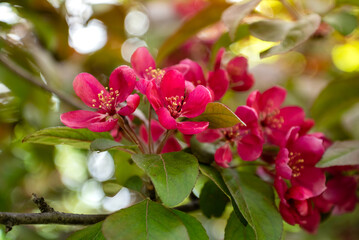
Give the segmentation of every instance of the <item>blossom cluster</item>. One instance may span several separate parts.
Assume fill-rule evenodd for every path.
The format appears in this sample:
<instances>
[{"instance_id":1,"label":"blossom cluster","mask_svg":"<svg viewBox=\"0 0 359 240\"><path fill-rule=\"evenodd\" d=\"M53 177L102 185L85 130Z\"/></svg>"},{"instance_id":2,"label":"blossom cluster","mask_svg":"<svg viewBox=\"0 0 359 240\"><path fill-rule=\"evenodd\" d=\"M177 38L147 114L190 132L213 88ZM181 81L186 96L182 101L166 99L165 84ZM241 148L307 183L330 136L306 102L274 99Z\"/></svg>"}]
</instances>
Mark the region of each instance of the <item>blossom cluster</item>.
<instances>
[{"instance_id":1,"label":"blossom cluster","mask_svg":"<svg viewBox=\"0 0 359 240\"><path fill-rule=\"evenodd\" d=\"M246 57L236 56L224 65L222 60L225 49L219 50L212 70L206 73L197 62L187 59L163 69L157 68L155 61L146 48L137 48L132 56L131 61L132 68L128 66L120 66L113 71L109 78L109 88L103 87L96 78L87 73L78 74L73 83L75 92L88 107L96 109L96 111L79 110L61 114L61 121L67 126L73 128L86 128L95 132L110 131L116 141L126 140L135 143L143 153L163 153L181 150L185 144L190 145L189 137L194 137L200 142L213 143L217 148L214 155L215 163L221 167L232 167L234 157L243 161L262 161L263 165L257 169L258 175L272 182L280 200L279 210L284 220L290 224L298 224L309 232L315 232L321 220L321 214L331 213L336 214L352 211L355 207L357 182L355 178L344 173L351 168L335 168L322 169L315 166L331 143L322 133L308 133L314 124L313 120L307 119L302 108L295 106L283 106L287 93L285 89L275 86L263 92L254 91L249 94L245 105L236 107L235 114L246 124L238 124L229 128L209 129L209 122L191 120L204 112L208 103L220 100L230 88L235 91L247 91L254 85L254 78L248 71L248 63ZM144 103L149 105L147 117L138 109L142 94ZM275 154L267 152L269 146L276 149ZM140 125L134 123L135 118L141 121Z\"/></svg>"}]
</instances>

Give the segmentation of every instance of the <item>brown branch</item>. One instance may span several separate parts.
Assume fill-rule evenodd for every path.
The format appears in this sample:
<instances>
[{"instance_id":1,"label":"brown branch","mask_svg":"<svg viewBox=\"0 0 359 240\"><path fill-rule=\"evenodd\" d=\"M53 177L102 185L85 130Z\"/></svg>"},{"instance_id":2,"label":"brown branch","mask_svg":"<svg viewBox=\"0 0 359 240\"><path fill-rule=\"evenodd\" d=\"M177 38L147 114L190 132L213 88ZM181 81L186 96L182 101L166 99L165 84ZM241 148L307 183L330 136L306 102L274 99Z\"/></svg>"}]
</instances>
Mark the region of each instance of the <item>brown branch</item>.
<instances>
[{"instance_id":1,"label":"brown branch","mask_svg":"<svg viewBox=\"0 0 359 240\"><path fill-rule=\"evenodd\" d=\"M84 105L69 96L68 96L60 91L48 85L41 82L41 80L31 74L22 68L20 67L7 57L4 55L0 55L0 63L2 63L7 69L11 71L25 80L35 86L43 90L50 92L54 94L61 100L69 105L70 105L76 108L80 109L84 108Z\"/></svg>"},{"instance_id":2,"label":"brown branch","mask_svg":"<svg viewBox=\"0 0 359 240\"><path fill-rule=\"evenodd\" d=\"M6 225L6 230L7 232L11 230L13 226L17 225L32 224L52 224L73 225L89 225L94 224L101 221L105 219L108 215L105 214L101 215L95 215L77 214L57 212L55 210L54 212L32 213L20 213L0 212L0 224Z\"/></svg>"},{"instance_id":3,"label":"brown branch","mask_svg":"<svg viewBox=\"0 0 359 240\"><path fill-rule=\"evenodd\" d=\"M33 201L37 206L41 212L41 213L48 212L55 212L55 210L47 204L43 197L36 197L38 196L34 193L32 194L33 198Z\"/></svg>"}]
</instances>

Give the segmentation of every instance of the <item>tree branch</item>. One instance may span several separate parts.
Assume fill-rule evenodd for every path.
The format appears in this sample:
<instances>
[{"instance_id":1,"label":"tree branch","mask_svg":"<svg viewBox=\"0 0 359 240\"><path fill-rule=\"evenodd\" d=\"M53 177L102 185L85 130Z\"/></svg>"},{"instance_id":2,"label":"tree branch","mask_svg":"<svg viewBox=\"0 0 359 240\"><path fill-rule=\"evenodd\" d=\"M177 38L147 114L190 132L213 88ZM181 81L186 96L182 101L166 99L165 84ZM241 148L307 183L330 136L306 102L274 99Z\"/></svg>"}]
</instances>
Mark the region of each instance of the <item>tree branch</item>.
<instances>
[{"instance_id":1,"label":"tree branch","mask_svg":"<svg viewBox=\"0 0 359 240\"><path fill-rule=\"evenodd\" d=\"M6 226L7 231L11 230L13 226L17 225L30 224L53 224L74 225L89 225L94 224L101 221L105 219L108 215L105 214L101 215L93 215L77 214L57 212L55 210L54 212L32 213L20 213L0 212L0 223Z\"/></svg>"},{"instance_id":2,"label":"tree branch","mask_svg":"<svg viewBox=\"0 0 359 240\"><path fill-rule=\"evenodd\" d=\"M28 72L14 63L14 62L4 55L0 55L0 62L12 72L19 76L33 85L43 90L50 92L54 94L60 99L64 102L76 108L81 109L85 106L84 105L72 98L68 96L54 88L48 85L43 83L38 79Z\"/></svg>"}]
</instances>

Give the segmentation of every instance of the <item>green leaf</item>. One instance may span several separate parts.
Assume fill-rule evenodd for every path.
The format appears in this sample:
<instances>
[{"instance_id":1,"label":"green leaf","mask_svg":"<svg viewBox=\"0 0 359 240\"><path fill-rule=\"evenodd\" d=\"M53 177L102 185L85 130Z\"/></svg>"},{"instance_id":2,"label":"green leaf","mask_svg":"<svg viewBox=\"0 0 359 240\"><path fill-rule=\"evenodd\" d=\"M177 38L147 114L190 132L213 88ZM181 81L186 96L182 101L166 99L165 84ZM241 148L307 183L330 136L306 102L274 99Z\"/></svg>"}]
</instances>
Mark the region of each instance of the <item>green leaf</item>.
<instances>
[{"instance_id":1,"label":"green leaf","mask_svg":"<svg viewBox=\"0 0 359 240\"><path fill-rule=\"evenodd\" d=\"M284 40L286 36L288 31L293 25L293 23L288 21L278 20L261 20L250 24L249 27L250 32L253 36L265 41L271 41L273 42L280 41Z\"/></svg>"},{"instance_id":2,"label":"green leaf","mask_svg":"<svg viewBox=\"0 0 359 240\"><path fill-rule=\"evenodd\" d=\"M213 181L208 181L204 186L202 189L199 200L200 207L205 216L209 218L213 217L211 216L217 217L221 217L229 200L227 196L221 191Z\"/></svg>"},{"instance_id":3,"label":"green leaf","mask_svg":"<svg viewBox=\"0 0 359 240\"><path fill-rule=\"evenodd\" d=\"M66 127L54 127L50 128L43 129L32 134L24 138L22 142L36 143L40 144L53 145L63 144L73 146L78 148L89 149L91 142L98 138L107 139L112 139L112 136L107 132L97 133L99 132L93 132L87 129L74 129Z\"/></svg>"},{"instance_id":4,"label":"green leaf","mask_svg":"<svg viewBox=\"0 0 359 240\"><path fill-rule=\"evenodd\" d=\"M207 240L209 239L207 235L205 230L201 224L196 218L178 210L172 209L172 213L173 212L180 218L182 222L185 226L187 230L189 236L191 240Z\"/></svg>"},{"instance_id":5,"label":"green leaf","mask_svg":"<svg viewBox=\"0 0 359 240\"><path fill-rule=\"evenodd\" d=\"M136 175L131 177L125 182L124 187L134 190L138 192L142 192L141 191L143 187L143 182L141 178L138 176Z\"/></svg>"},{"instance_id":6,"label":"green leaf","mask_svg":"<svg viewBox=\"0 0 359 240\"><path fill-rule=\"evenodd\" d=\"M272 188L270 185L264 182L257 177L249 173L241 172L239 173L232 169L224 169L222 172L223 179L233 197L233 199L246 220L247 220L249 225L253 228L257 240L263 240L267 239L276 240L281 238L283 228L282 223L282 219L274 204L274 196Z\"/></svg>"},{"instance_id":7,"label":"green leaf","mask_svg":"<svg viewBox=\"0 0 359 240\"><path fill-rule=\"evenodd\" d=\"M222 15L222 20L229 30L229 34L232 39L234 39L237 28L240 24L241 20L254 10L254 8L262 1L260 0L252 0L242 3L234 4L224 11Z\"/></svg>"},{"instance_id":8,"label":"green leaf","mask_svg":"<svg viewBox=\"0 0 359 240\"><path fill-rule=\"evenodd\" d=\"M280 44L273 47L265 51L260 54L261 58L263 58L279 54L286 53L307 40L318 28L321 21L321 17L316 14L312 14L305 16L292 24L294 25L288 29L284 39L280 43Z\"/></svg>"},{"instance_id":9,"label":"green leaf","mask_svg":"<svg viewBox=\"0 0 359 240\"><path fill-rule=\"evenodd\" d=\"M187 20L181 25L179 29L172 34L162 45L159 49L157 57L157 61L158 63L164 60L171 52L175 50L188 39L194 35L202 29L220 20L221 13L227 8L230 4L223 1L213 1L206 7L191 18Z\"/></svg>"},{"instance_id":10,"label":"green leaf","mask_svg":"<svg viewBox=\"0 0 359 240\"><path fill-rule=\"evenodd\" d=\"M242 214L239 209L234 198L230 192L223 179L219 171L215 168L211 166L200 164L200 171L215 183L222 191L229 199L230 197L235 212L239 218L241 222L245 225L248 225L247 221Z\"/></svg>"},{"instance_id":11,"label":"green leaf","mask_svg":"<svg viewBox=\"0 0 359 240\"><path fill-rule=\"evenodd\" d=\"M115 180L107 180L109 181L102 182L102 187L105 194L107 196L113 197L114 196L122 189L122 186L118 184Z\"/></svg>"},{"instance_id":12,"label":"green leaf","mask_svg":"<svg viewBox=\"0 0 359 240\"><path fill-rule=\"evenodd\" d=\"M103 222L99 222L99 223L94 224L78 231L74 233L67 238L67 240L105 240L101 230Z\"/></svg>"},{"instance_id":13,"label":"green leaf","mask_svg":"<svg viewBox=\"0 0 359 240\"><path fill-rule=\"evenodd\" d=\"M164 204L165 205L171 207L175 206L180 203L189 195L195 184L198 174L198 161L193 155L183 152L170 152L172 153L158 154L138 154L132 155L133 161L142 169L146 172L151 179L159 196Z\"/></svg>"},{"instance_id":14,"label":"green leaf","mask_svg":"<svg viewBox=\"0 0 359 240\"><path fill-rule=\"evenodd\" d=\"M349 4L355 6L359 6L359 1L355 0L336 0L337 5L344 4Z\"/></svg>"},{"instance_id":15,"label":"green leaf","mask_svg":"<svg viewBox=\"0 0 359 240\"><path fill-rule=\"evenodd\" d=\"M124 145L120 143L110 139L102 138L98 138L100 139L96 139L91 143L90 148L93 151L107 151L113 149L123 150L124 149L135 150L137 149L137 145Z\"/></svg>"},{"instance_id":16,"label":"green leaf","mask_svg":"<svg viewBox=\"0 0 359 240\"><path fill-rule=\"evenodd\" d=\"M227 107L223 104L218 102L212 102L207 104L206 109L202 114L195 118L190 119L196 121L204 121L209 122L209 128L213 129L222 128L227 128L232 127L240 123L245 125L245 123L233 112Z\"/></svg>"},{"instance_id":17,"label":"green leaf","mask_svg":"<svg viewBox=\"0 0 359 240\"><path fill-rule=\"evenodd\" d=\"M128 208L119 211L111 215L104 221L102 230L106 239L117 240L140 240L144 239L149 240L156 240L160 239L173 240L184 239L182 240L190 239L189 235L185 226L179 217L174 213L160 204L147 199L139 203Z\"/></svg>"},{"instance_id":18,"label":"green leaf","mask_svg":"<svg viewBox=\"0 0 359 240\"><path fill-rule=\"evenodd\" d=\"M190 148L193 155L197 158L199 162L206 163L210 163L214 161L214 156L216 149L217 148L213 145L215 144L205 143L201 143L197 140L195 136L193 136L190 141Z\"/></svg>"},{"instance_id":19,"label":"green leaf","mask_svg":"<svg viewBox=\"0 0 359 240\"><path fill-rule=\"evenodd\" d=\"M359 102L359 80L355 77L347 80L339 80L330 82L325 89L324 88L315 101L311 109L311 117L313 117L316 122L317 129L324 129L337 123L341 120L341 116L351 107L355 104Z\"/></svg>"},{"instance_id":20,"label":"green leaf","mask_svg":"<svg viewBox=\"0 0 359 240\"><path fill-rule=\"evenodd\" d=\"M357 17L345 11L341 11L337 12L334 12L329 14L325 16L323 20L329 24L336 30L340 33L345 36L350 34L351 33L357 28L358 24L358 22Z\"/></svg>"},{"instance_id":21,"label":"green leaf","mask_svg":"<svg viewBox=\"0 0 359 240\"><path fill-rule=\"evenodd\" d=\"M354 165L358 165L359 163L359 141L339 141L337 142L336 142L327 149L322 158L316 165L316 167L324 168L327 167L335 166Z\"/></svg>"},{"instance_id":22,"label":"green leaf","mask_svg":"<svg viewBox=\"0 0 359 240\"><path fill-rule=\"evenodd\" d=\"M234 212L232 212L227 222L227 224L225 230L225 236L224 240L230 240L234 239L239 240L255 240L256 238L255 234L253 230L250 225L244 226L242 223Z\"/></svg>"}]
</instances>

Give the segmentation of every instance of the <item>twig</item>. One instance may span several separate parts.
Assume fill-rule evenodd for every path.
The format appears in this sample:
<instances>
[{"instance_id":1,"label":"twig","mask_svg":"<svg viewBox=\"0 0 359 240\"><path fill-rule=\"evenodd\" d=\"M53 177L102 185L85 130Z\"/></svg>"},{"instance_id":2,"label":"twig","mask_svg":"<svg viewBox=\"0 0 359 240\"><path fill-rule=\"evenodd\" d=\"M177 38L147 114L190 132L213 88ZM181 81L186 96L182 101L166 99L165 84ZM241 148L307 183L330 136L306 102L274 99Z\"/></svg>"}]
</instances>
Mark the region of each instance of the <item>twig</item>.
<instances>
[{"instance_id":1,"label":"twig","mask_svg":"<svg viewBox=\"0 0 359 240\"><path fill-rule=\"evenodd\" d=\"M34 76L22 68L17 65L7 57L4 55L0 55L0 63L1 63L5 66L11 71L33 85L44 90L54 94L60 99L64 102L76 108L80 109L84 108L84 105L72 98L68 96L54 88L46 84L44 84L38 79Z\"/></svg>"},{"instance_id":2,"label":"twig","mask_svg":"<svg viewBox=\"0 0 359 240\"><path fill-rule=\"evenodd\" d=\"M55 210L47 204L43 197L36 197L38 196L34 193L32 194L33 198L33 201L37 206L41 212L41 213L48 212L55 212Z\"/></svg>"},{"instance_id":3,"label":"twig","mask_svg":"<svg viewBox=\"0 0 359 240\"><path fill-rule=\"evenodd\" d=\"M6 225L6 230L7 232L11 230L13 226L17 225L32 224L51 224L74 225L89 225L94 224L101 221L105 219L108 215L95 215L77 214L57 212L55 210L54 212L32 213L18 213L4 212L0 212L0 224Z\"/></svg>"}]
</instances>

